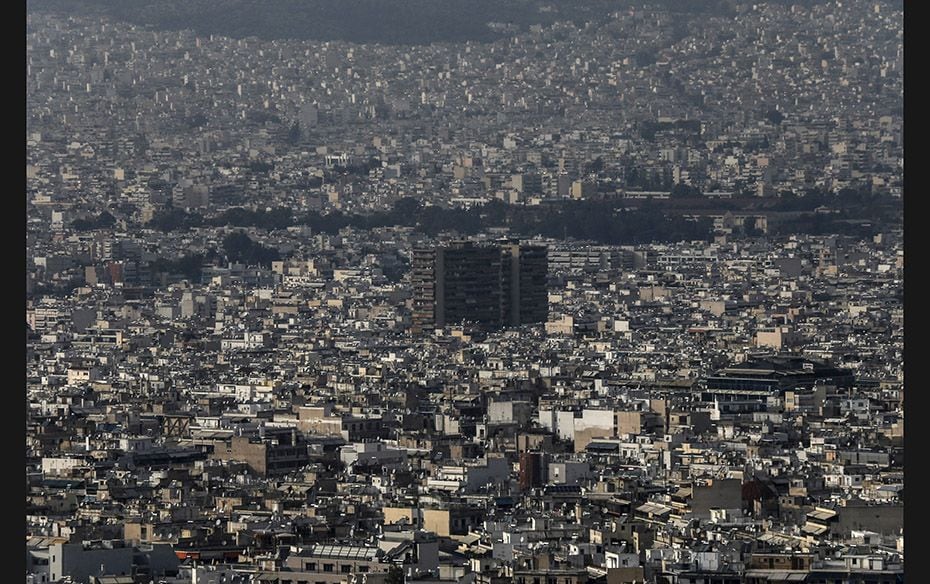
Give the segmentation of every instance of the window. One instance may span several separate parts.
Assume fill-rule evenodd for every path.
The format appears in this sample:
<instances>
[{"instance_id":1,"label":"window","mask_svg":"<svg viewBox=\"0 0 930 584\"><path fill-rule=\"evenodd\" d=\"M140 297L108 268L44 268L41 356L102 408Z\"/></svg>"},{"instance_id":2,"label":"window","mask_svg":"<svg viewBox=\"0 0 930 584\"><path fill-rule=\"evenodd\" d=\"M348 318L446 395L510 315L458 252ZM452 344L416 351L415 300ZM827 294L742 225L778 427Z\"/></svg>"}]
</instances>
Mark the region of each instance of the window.
<instances>
[{"instance_id":1,"label":"window","mask_svg":"<svg viewBox=\"0 0 930 584\"><path fill-rule=\"evenodd\" d=\"M315 571L317 570L317 566L315 562L310 562L306 564L305 569L305 570L310 571Z\"/></svg>"},{"instance_id":2,"label":"window","mask_svg":"<svg viewBox=\"0 0 930 584\"><path fill-rule=\"evenodd\" d=\"M323 564L323 571L326 572L333 572L334 570L334 564Z\"/></svg>"},{"instance_id":3,"label":"window","mask_svg":"<svg viewBox=\"0 0 930 584\"><path fill-rule=\"evenodd\" d=\"M361 573L368 573L369 571L369 567L364 565L358 567L358 571Z\"/></svg>"},{"instance_id":4,"label":"window","mask_svg":"<svg viewBox=\"0 0 930 584\"><path fill-rule=\"evenodd\" d=\"M347 573L345 574L351 573L352 566L348 564L346 564L341 566L341 573Z\"/></svg>"}]
</instances>

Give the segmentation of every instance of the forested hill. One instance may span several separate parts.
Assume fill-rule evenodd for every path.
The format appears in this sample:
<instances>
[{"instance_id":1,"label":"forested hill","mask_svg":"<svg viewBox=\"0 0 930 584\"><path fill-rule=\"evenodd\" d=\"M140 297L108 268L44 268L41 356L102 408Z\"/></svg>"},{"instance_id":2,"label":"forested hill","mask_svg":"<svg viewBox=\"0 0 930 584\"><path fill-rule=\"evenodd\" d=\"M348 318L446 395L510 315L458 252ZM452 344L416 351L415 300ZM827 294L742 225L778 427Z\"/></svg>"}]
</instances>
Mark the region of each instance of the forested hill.
<instances>
[{"instance_id":1,"label":"forested hill","mask_svg":"<svg viewBox=\"0 0 930 584\"><path fill-rule=\"evenodd\" d=\"M675 12L701 14L731 14L740 0L157 0L27 0L27 10L53 12L72 15L103 16L164 30L191 29L200 34L215 34L237 38L252 36L268 39L337 40L364 43L404 44L425 44L437 42L489 41L536 24L546 25L558 21L586 22L599 19L615 11L634 6L652 5L667 8Z\"/></svg>"}]
</instances>

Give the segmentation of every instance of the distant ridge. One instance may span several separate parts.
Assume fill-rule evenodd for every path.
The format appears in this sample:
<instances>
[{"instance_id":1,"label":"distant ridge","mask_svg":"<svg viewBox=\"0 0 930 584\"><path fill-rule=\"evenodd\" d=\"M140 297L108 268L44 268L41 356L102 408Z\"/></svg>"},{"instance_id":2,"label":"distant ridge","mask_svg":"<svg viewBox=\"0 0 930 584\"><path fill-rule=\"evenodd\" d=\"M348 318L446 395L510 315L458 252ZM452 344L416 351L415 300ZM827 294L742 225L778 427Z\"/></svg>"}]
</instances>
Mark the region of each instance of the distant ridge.
<instances>
[{"instance_id":1,"label":"distant ridge","mask_svg":"<svg viewBox=\"0 0 930 584\"><path fill-rule=\"evenodd\" d=\"M264 39L337 40L361 43L402 44L427 44L437 42L492 41L535 24L548 25L557 21L583 22L601 19L612 12L635 6L652 5L683 13L730 14L739 0L159 0L28 0L27 11L79 15L104 15L114 19L164 30L191 29L200 34L214 34L236 38L252 36Z\"/></svg>"}]
</instances>

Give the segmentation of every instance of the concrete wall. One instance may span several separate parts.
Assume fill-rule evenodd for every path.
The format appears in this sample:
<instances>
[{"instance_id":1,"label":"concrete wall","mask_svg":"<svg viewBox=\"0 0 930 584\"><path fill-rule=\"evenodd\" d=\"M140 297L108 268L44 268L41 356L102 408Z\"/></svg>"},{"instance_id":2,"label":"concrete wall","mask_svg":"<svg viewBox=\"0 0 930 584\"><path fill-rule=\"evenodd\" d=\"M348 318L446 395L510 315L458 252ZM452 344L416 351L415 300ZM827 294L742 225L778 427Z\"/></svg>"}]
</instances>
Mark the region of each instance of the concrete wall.
<instances>
[{"instance_id":1,"label":"concrete wall","mask_svg":"<svg viewBox=\"0 0 930 584\"><path fill-rule=\"evenodd\" d=\"M513 412L513 402L507 401L501 402L493 402L488 404L488 418L490 422L508 423L514 421Z\"/></svg>"},{"instance_id":2,"label":"concrete wall","mask_svg":"<svg viewBox=\"0 0 930 584\"><path fill-rule=\"evenodd\" d=\"M570 461L561 463L552 463L549 465L548 478L548 482L554 484L566 484L571 485L578 484L580 480L587 477L589 473L589 464L586 462L574 462Z\"/></svg>"},{"instance_id":3,"label":"concrete wall","mask_svg":"<svg viewBox=\"0 0 930 584\"><path fill-rule=\"evenodd\" d=\"M643 567L628 567L624 568L609 568L607 571L607 584L640 584L646 581Z\"/></svg>"},{"instance_id":4,"label":"concrete wall","mask_svg":"<svg viewBox=\"0 0 930 584\"><path fill-rule=\"evenodd\" d=\"M449 510L431 509L422 509L423 519L423 529L433 532L440 536L444 536L448 537L451 533L450 528L450 514Z\"/></svg>"},{"instance_id":5,"label":"concrete wall","mask_svg":"<svg viewBox=\"0 0 930 584\"><path fill-rule=\"evenodd\" d=\"M831 528L831 532L838 533L848 536L851 530L868 530L883 534L897 534L903 525L904 507L902 503L892 505L863 505L836 507L835 509L838 513L838 522L836 526Z\"/></svg>"},{"instance_id":6,"label":"concrete wall","mask_svg":"<svg viewBox=\"0 0 930 584\"><path fill-rule=\"evenodd\" d=\"M574 440L574 452L578 453L584 451L588 444L595 438L611 438L613 433L612 427L611 429L592 427L582 430L576 430L573 438Z\"/></svg>"},{"instance_id":7,"label":"concrete wall","mask_svg":"<svg viewBox=\"0 0 930 584\"><path fill-rule=\"evenodd\" d=\"M613 410L602 410L584 409L580 420L576 420L575 426L576 430L580 429L595 428L607 429L612 431L615 423Z\"/></svg>"},{"instance_id":8,"label":"concrete wall","mask_svg":"<svg viewBox=\"0 0 930 584\"><path fill-rule=\"evenodd\" d=\"M714 479L712 484L708 486L694 486L691 504L692 512L695 517L703 519L710 519L710 508L737 509L742 508L742 479Z\"/></svg>"},{"instance_id":9,"label":"concrete wall","mask_svg":"<svg viewBox=\"0 0 930 584\"><path fill-rule=\"evenodd\" d=\"M54 581L70 575L75 584L87 584L91 575L130 575L132 570L133 549L131 546L113 549L100 549L84 550L83 544L53 544L49 549L49 560L50 579Z\"/></svg>"},{"instance_id":10,"label":"concrete wall","mask_svg":"<svg viewBox=\"0 0 930 584\"><path fill-rule=\"evenodd\" d=\"M384 507L383 510L385 524L393 524L398 522L405 518L407 520L406 524L412 526L417 524L421 513L419 509L412 508Z\"/></svg>"},{"instance_id":11,"label":"concrete wall","mask_svg":"<svg viewBox=\"0 0 930 584\"><path fill-rule=\"evenodd\" d=\"M574 440L575 423L574 412L568 411L558 411L556 414L556 425L555 429L559 438L566 440Z\"/></svg>"},{"instance_id":12,"label":"concrete wall","mask_svg":"<svg viewBox=\"0 0 930 584\"><path fill-rule=\"evenodd\" d=\"M616 425L618 435L631 434L639 434L641 430L642 418L641 412L635 411L619 411L615 413Z\"/></svg>"},{"instance_id":13,"label":"concrete wall","mask_svg":"<svg viewBox=\"0 0 930 584\"><path fill-rule=\"evenodd\" d=\"M266 445L263 443L251 443L248 437L244 436L233 436L230 441L229 452L224 443L218 443L214 448L213 459L231 461L241 461L246 463L251 471L259 475L264 476L267 468L267 462Z\"/></svg>"}]
</instances>

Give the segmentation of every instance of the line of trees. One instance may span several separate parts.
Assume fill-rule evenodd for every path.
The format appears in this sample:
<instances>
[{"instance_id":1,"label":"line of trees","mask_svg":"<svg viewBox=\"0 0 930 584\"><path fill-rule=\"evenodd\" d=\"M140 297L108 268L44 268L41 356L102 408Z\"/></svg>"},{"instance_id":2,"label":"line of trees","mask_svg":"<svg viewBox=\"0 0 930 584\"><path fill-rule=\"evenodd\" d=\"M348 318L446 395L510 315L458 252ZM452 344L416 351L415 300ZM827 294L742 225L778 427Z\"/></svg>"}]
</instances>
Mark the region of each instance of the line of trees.
<instances>
[{"instance_id":1,"label":"line of trees","mask_svg":"<svg viewBox=\"0 0 930 584\"><path fill-rule=\"evenodd\" d=\"M512 234L524 237L542 236L557 239L587 240L605 244L638 244L654 242L709 240L713 232L711 219L686 217L675 209L675 201L690 200L700 193L692 187L676 186L671 201L647 201L635 209L626 209L627 201L606 199L556 201L534 206L510 205L497 200L467 209L425 205L413 197L400 198L389 210L365 214L311 211L300 213L281 207L268 210L232 207L211 218L205 218L197 213L171 208L157 213L147 226L166 231L183 230L199 226L254 228L272 231L296 225L308 226L313 232L335 234L347 227L363 230L395 226L409 228L432 237L447 231L468 237L494 227L506 227ZM871 236L887 222L896 222L900 215L900 202L868 192L844 189L835 193L813 190L800 196L785 191L773 199L761 199L752 207L759 212L772 211L802 212L793 222L773 225L774 234L800 233L813 235L836 234ZM227 261L266 265L279 257L279 252L254 241L244 233L238 232L226 236L221 252ZM202 261L189 256L171 264L154 266L157 270L196 275ZM109 218L100 216L87 224L109 223ZM745 231L751 235L760 235L753 226ZM814 212L822 207L830 209L830 213Z\"/></svg>"},{"instance_id":2,"label":"line of trees","mask_svg":"<svg viewBox=\"0 0 930 584\"><path fill-rule=\"evenodd\" d=\"M103 211L95 217L87 219L81 218L74 220L71 224L71 228L77 231L90 231L100 229L105 229L113 226L116 221L115 217L107 211Z\"/></svg>"},{"instance_id":3,"label":"line of trees","mask_svg":"<svg viewBox=\"0 0 930 584\"><path fill-rule=\"evenodd\" d=\"M206 225L218 227L250 227L271 230L282 229L295 225L304 225L317 232L334 234L347 227L365 230L393 226L410 227L429 236L448 231L469 235L494 227L506 227L516 235L583 239L612 244L620 244L705 239L710 236L711 228L709 222L684 217L674 209L673 201L644 203L637 209L625 209L627 201L604 199L558 201L535 206L509 205L497 200L467 209L425 205L408 196L397 201L390 210L366 214L310 211L298 214L288 208L260 209L230 208L210 219L178 209L162 210L147 226L168 231ZM784 191L779 198L758 201L753 207L759 211L794 211L811 212L823 206L840 211L833 216L786 227L800 233L824 233L835 227L838 233L848 232L848 225L836 225L838 219L845 223L863 220L877 222L893 220L899 210L886 197L845 188L836 194L813 190L800 197ZM674 200L694 198L700 192L692 187L678 185L673 190Z\"/></svg>"}]
</instances>

